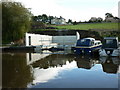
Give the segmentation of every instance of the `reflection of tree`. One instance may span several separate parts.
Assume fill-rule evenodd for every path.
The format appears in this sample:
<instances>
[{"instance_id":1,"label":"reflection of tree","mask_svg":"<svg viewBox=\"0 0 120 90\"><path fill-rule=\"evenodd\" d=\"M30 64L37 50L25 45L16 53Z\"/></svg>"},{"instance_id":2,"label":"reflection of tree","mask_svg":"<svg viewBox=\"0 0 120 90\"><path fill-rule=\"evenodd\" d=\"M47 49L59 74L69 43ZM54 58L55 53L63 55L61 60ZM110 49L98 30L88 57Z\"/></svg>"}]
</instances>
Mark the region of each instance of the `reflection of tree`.
<instances>
[{"instance_id":1,"label":"reflection of tree","mask_svg":"<svg viewBox=\"0 0 120 90\"><path fill-rule=\"evenodd\" d=\"M14 55L7 54L3 54L2 63L2 80L3 78L2 82L3 88L26 88L28 84L28 83L32 82L33 78L31 74L30 68L31 67L26 65L26 60L25 55L27 54L22 54L18 53L20 54L12 54Z\"/></svg>"},{"instance_id":2,"label":"reflection of tree","mask_svg":"<svg viewBox=\"0 0 120 90\"><path fill-rule=\"evenodd\" d=\"M73 61L73 55L69 55L59 54L55 54L51 55L40 60L39 60L31 65L34 67L38 67L46 69L50 67L61 67L66 64L66 61L70 61L69 62Z\"/></svg>"}]
</instances>

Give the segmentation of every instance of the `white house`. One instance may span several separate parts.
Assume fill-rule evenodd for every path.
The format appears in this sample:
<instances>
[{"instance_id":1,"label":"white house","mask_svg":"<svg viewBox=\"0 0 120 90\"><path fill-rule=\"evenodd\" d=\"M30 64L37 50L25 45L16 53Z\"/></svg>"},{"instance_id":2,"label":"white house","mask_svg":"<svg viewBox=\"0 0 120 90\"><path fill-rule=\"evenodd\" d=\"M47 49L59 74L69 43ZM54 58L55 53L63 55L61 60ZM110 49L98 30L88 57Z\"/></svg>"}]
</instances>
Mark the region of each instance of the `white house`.
<instances>
[{"instance_id":1,"label":"white house","mask_svg":"<svg viewBox=\"0 0 120 90\"><path fill-rule=\"evenodd\" d=\"M95 22L104 20L100 17L96 18L98 17L91 17L90 21Z\"/></svg>"},{"instance_id":2,"label":"white house","mask_svg":"<svg viewBox=\"0 0 120 90\"><path fill-rule=\"evenodd\" d=\"M66 24L66 20L63 18L56 18L51 20L51 24L62 25Z\"/></svg>"}]
</instances>

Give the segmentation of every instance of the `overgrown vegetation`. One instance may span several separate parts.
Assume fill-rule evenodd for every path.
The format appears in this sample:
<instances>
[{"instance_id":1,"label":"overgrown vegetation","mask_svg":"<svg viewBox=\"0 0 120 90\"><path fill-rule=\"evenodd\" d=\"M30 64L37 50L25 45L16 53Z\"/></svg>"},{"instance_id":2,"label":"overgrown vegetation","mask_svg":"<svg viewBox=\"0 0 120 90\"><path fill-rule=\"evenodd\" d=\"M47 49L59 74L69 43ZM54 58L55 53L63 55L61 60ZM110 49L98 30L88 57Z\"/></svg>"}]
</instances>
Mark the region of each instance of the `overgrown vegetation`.
<instances>
[{"instance_id":1,"label":"overgrown vegetation","mask_svg":"<svg viewBox=\"0 0 120 90\"><path fill-rule=\"evenodd\" d=\"M103 32L99 32L100 36L103 37L118 37L120 42L120 31L107 31L109 32L104 31Z\"/></svg>"},{"instance_id":2,"label":"overgrown vegetation","mask_svg":"<svg viewBox=\"0 0 120 90\"><path fill-rule=\"evenodd\" d=\"M0 5L2 5L2 37L3 35L2 39L2 43L10 43L11 41L13 42L24 38L24 36L25 32L29 31L30 27L31 14L28 9L24 7L21 3L17 2L2 2Z\"/></svg>"}]
</instances>

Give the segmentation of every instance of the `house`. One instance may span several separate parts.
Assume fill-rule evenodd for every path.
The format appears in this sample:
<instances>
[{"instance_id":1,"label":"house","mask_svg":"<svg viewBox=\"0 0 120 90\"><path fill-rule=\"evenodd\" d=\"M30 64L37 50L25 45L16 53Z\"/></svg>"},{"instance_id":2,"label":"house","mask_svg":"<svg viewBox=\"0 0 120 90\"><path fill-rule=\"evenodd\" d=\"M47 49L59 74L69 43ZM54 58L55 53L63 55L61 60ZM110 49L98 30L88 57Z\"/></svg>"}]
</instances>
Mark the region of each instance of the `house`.
<instances>
[{"instance_id":1,"label":"house","mask_svg":"<svg viewBox=\"0 0 120 90\"><path fill-rule=\"evenodd\" d=\"M96 22L97 20L97 18L95 17L91 17L90 21L92 22Z\"/></svg>"},{"instance_id":2,"label":"house","mask_svg":"<svg viewBox=\"0 0 120 90\"><path fill-rule=\"evenodd\" d=\"M105 20L107 22L114 22L112 23L117 22L119 21L119 18L111 17L106 17Z\"/></svg>"},{"instance_id":3,"label":"house","mask_svg":"<svg viewBox=\"0 0 120 90\"><path fill-rule=\"evenodd\" d=\"M61 17L59 18L55 18L51 20L51 24L59 25L63 25L66 24L66 19L65 19Z\"/></svg>"},{"instance_id":4,"label":"house","mask_svg":"<svg viewBox=\"0 0 120 90\"><path fill-rule=\"evenodd\" d=\"M93 22L102 22L104 20L100 17L96 18L97 17L90 17L92 18L88 21Z\"/></svg>"}]
</instances>

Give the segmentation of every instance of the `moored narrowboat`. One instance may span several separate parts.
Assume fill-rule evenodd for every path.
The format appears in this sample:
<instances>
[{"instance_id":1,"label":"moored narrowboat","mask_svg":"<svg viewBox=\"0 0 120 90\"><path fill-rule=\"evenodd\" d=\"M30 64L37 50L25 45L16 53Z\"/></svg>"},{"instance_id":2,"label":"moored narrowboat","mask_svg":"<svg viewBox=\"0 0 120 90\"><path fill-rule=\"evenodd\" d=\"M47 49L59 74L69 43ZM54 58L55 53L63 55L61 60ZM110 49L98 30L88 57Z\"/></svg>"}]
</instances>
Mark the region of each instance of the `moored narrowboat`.
<instances>
[{"instance_id":1,"label":"moored narrowboat","mask_svg":"<svg viewBox=\"0 0 120 90\"><path fill-rule=\"evenodd\" d=\"M85 54L89 54L95 51L100 49L102 45L101 41L100 40L96 40L93 38L85 38L77 40L76 47L75 46L74 50L76 54L80 54L84 53Z\"/></svg>"},{"instance_id":2,"label":"moored narrowboat","mask_svg":"<svg viewBox=\"0 0 120 90\"><path fill-rule=\"evenodd\" d=\"M103 44L101 49L99 51L99 55L102 56L120 56L120 49L119 44L118 37L104 37L104 40L103 38L102 44Z\"/></svg>"}]
</instances>

